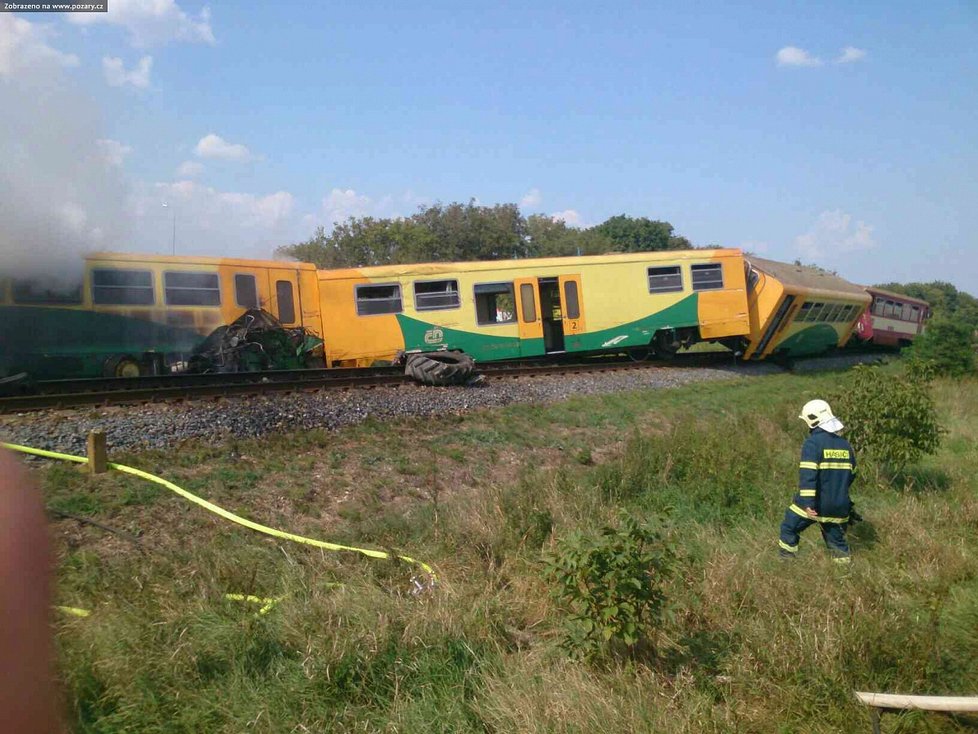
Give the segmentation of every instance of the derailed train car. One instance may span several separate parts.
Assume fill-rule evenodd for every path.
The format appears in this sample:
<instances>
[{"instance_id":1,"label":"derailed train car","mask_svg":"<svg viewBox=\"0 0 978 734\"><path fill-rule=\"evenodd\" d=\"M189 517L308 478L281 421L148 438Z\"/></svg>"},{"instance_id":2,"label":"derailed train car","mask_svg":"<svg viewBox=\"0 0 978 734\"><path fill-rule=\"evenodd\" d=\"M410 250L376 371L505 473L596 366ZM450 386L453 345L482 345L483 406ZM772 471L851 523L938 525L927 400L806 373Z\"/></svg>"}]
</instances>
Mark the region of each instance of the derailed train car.
<instances>
[{"instance_id":1,"label":"derailed train car","mask_svg":"<svg viewBox=\"0 0 978 734\"><path fill-rule=\"evenodd\" d=\"M315 266L309 264L224 258L182 257L104 253L86 257L81 282L70 288L48 288L37 279L0 281L0 376L24 373L35 379L55 379L67 377L128 377L169 371L175 361L186 360L208 335L238 319L250 309L265 309L287 327L304 327L317 334L321 327Z\"/></svg>"},{"instance_id":2,"label":"derailed train car","mask_svg":"<svg viewBox=\"0 0 978 734\"><path fill-rule=\"evenodd\" d=\"M330 366L362 366L395 360L404 353L458 350L480 362L573 353L629 352L642 358L652 352L664 356L700 341L735 341L749 332L743 253L733 248L558 258L381 266L319 272L319 289L327 360Z\"/></svg>"},{"instance_id":3,"label":"derailed train car","mask_svg":"<svg viewBox=\"0 0 978 734\"><path fill-rule=\"evenodd\" d=\"M866 292L873 298L871 307L864 313L857 326L855 337L862 343L885 347L901 348L911 345L916 337L921 334L930 315L930 306L926 301L874 287L865 287Z\"/></svg>"},{"instance_id":4,"label":"derailed train car","mask_svg":"<svg viewBox=\"0 0 978 734\"><path fill-rule=\"evenodd\" d=\"M871 299L864 289L833 274L810 267L787 264L751 256L747 258L750 319L750 333L743 359L756 360L772 357L788 358L818 354L845 345Z\"/></svg>"}]
</instances>

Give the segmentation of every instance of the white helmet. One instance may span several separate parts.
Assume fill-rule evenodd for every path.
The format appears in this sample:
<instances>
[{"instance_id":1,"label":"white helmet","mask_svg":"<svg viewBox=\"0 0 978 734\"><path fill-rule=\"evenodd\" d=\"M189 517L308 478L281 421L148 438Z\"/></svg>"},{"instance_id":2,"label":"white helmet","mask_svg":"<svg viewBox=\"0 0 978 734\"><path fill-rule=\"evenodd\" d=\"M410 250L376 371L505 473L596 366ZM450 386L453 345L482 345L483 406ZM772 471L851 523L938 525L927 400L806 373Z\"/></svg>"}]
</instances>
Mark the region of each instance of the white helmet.
<instances>
[{"instance_id":1,"label":"white helmet","mask_svg":"<svg viewBox=\"0 0 978 734\"><path fill-rule=\"evenodd\" d=\"M843 424L834 415L828 403L823 400L818 399L809 401L805 404L799 417L812 429L819 427L831 433L836 433L843 429Z\"/></svg>"}]
</instances>

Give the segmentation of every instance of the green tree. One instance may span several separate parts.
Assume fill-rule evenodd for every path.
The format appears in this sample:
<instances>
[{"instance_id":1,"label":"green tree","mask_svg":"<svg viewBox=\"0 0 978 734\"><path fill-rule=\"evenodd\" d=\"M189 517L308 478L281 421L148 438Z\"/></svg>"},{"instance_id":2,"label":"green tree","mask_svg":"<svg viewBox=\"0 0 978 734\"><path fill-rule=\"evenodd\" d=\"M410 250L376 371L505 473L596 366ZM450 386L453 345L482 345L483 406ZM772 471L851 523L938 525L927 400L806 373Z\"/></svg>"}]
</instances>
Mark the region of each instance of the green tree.
<instances>
[{"instance_id":1,"label":"green tree","mask_svg":"<svg viewBox=\"0 0 978 734\"><path fill-rule=\"evenodd\" d=\"M615 250L622 252L653 251L688 249L692 248L692 244L685 237L675 236L673 226L667 222L649 219L645 217L635 218L622 214L610 218L592 229L596 233L604 236L613 243Z\"/></svg>"},{"instance_id":2,"label":"green tree","mask_svg":"<svg viewBox=\"0 0 978 734\"><path fill-rule=\"evenodd\" d=\"M686 238L674 235L672 224L646 218L614 217L595 227L581 230L543 215L522 216L517 205L512 203L482 206L471 200L467 203L438 204L421 208L411 217L394 219L362 218L351 217L328 232L320 226L308 240L278 247L277 254L326 268L339 268L399 263L510 259L540 256L549 257L693 248Z\"/></svg>"},{"instance_id":3,"label":"green tree","mask_svg":"<svg viewBox=\"0 0 978 734\"><path fill-rule=\"evenodd\" d=\"M596 536L575 532L559 541L553 554L545 558L547 579L553 584L552 595L569 613L564 645L574 653L592 657L604 650L609 642L623 643L632 656L642 647L654 647L666 604L665 582L673 575L676 565L676 554L673 544L662 529L621 512L618 527L603 527Z\"/></svg>"},{"instance_id":4,"label":"green tree","mask_svg":"<svg viewBox=\"0 0 978 734\"><path fill-rule=\"evenodd\" d=\"M351 218L344 222L336 225L329 234L320 226L311 238L303 242L278 248L277 253L302 262L311 262L322 268L339 268L424 261L427 253L434 249L432 233L412 220L396 219Z\"/></svg>"},{"instance_id":5,"label":"green tree","mask_svg":"<svg viewBox=\"0 0 978 734\"><path fill-rule=\"evenodd\" d=\"M902 474L904 468L919 461L924 455L933 454L937 451L944 430L939 423L934 402L930 394L926 373L918 369L905 370L901 372L883 371L878 367L859 366L852 370L839 394L833 398L833 405L846 424L846 435L857 452L866 452L876 460L879 466L890 469L896 475Z\"/></svg>"},{"instance_id":6,"label":"green tree","mask_svg":"<svg viewBox=\"0 0 978 734\"><path fill-rule=\"evenodd\" d=\"M490 207L476 205L473 199L467 204L453 203L448 205L436 204L421 210L410 220L432 234L428 244L430 248L422 260L439 261L493 260L529 257L531 253L526 230L526 221L522 216L516 204L500 204Z\"/></svg>"},{"instance_id":7,"label":"green tree","mask_svg":"<svg viewBox=\"0 0 978 734\"><path fill-rule=\"evenodd\" d=\"M563 220L556 220L546 215L532 215L527 218L526 229L529 242L529 248L533 255L539 257L555 257L603 254L614 250L614 244L606 237L593 229L580 229L569 227Z\"/></svg>"},{"instance_id":8,"label":"green tree","mask_svg":"<svg viewBox=\"0 0 978 734\"><path fill-rule=\"evenodd\" d=\"M928 324L924 333L916 338L909 352L912 358L926 363L938 374L959 377L975 373L975 339L973 330L968 325L945 316L933 320Z\"/></svg>"}]
</instances>

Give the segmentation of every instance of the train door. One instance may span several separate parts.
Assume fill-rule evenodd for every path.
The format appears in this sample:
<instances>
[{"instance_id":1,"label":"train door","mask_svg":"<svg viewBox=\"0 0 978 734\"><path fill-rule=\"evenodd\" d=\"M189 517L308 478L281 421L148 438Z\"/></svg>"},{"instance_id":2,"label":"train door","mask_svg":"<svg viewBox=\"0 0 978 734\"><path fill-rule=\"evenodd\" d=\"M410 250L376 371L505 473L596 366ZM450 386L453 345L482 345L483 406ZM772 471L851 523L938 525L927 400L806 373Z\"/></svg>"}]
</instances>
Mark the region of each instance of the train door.
<instances>
[{"instance_id":1,"label":"train door","mask_svg":"<svg viewBox=\"0 0 978 734\"><path fill-rule=\"evenodd\" d=\"M583 308L583 298L580 275L567 275L558 277L559 287L563 318L562 323L562 332L566 350L571 351L582 348L580 337L585 331L585 316Z\"/></svg>"},{"instance_id":2,"label":"train door","mask_svg":"<svg viewBox=\"0 0 978 734\"><path fill-rule=\"evenodd\" d=\"M302 303L299 278L299 272L293 269L277 268L269 268L270 292L270 310L281 322L285 327L303 326L302 310L300 304Z\"/></svg>"},{"instance_id":3,"label":"train door","mask_svg":"<svg viewBox=\"0 0 978 734\"><path fill-rule=\"evenodd\" d=\"M522 356L538 356L544 354L543 323L541 318L539 285L536 278L523 278L514 280L515 300L520 341L520 352Z\"/></svg>"},{"instance_id":4,"label":"train door","mask_svg":"<svg viewBox=\"0 0 978 734\"><path fill-rule=\"evenodd\" d=\"M540 307L544 345L544 349L547 354L563 353L565 349L564 328L564 314L560 290L559 278L555 277L539 278Z\"/></svg>"}]
</instances>

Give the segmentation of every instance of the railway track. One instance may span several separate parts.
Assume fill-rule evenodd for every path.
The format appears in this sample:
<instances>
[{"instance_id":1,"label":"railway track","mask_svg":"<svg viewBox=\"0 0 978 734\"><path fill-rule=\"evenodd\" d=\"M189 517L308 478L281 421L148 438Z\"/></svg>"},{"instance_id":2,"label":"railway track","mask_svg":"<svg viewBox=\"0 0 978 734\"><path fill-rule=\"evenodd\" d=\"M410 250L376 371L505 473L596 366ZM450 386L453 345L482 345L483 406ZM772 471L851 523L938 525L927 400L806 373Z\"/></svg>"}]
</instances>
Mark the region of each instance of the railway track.
<instances>
[{"instance_id":1,"label":"railway track","mask_svg":"<svg viewBox=\"0 0 978 734\"><path fill-rule=\"evenodd\" d=\"M404 375L402 366L352 369L317 369L221 374L151 376L135 378L101 378L36 382L30 394L0 397L0 414L21 413L41 410L115 406L221 398L241 395L355 389L413 384L412 380ZM601 358L561 362L521 361L479 364L478 373L489 379L505 379L571 373L663 368L672 364L688 367L731 363L733 357L728 353L697 353L678 355L672 362L636 362L627 358Z\"/></svg>"}]
</instances>

